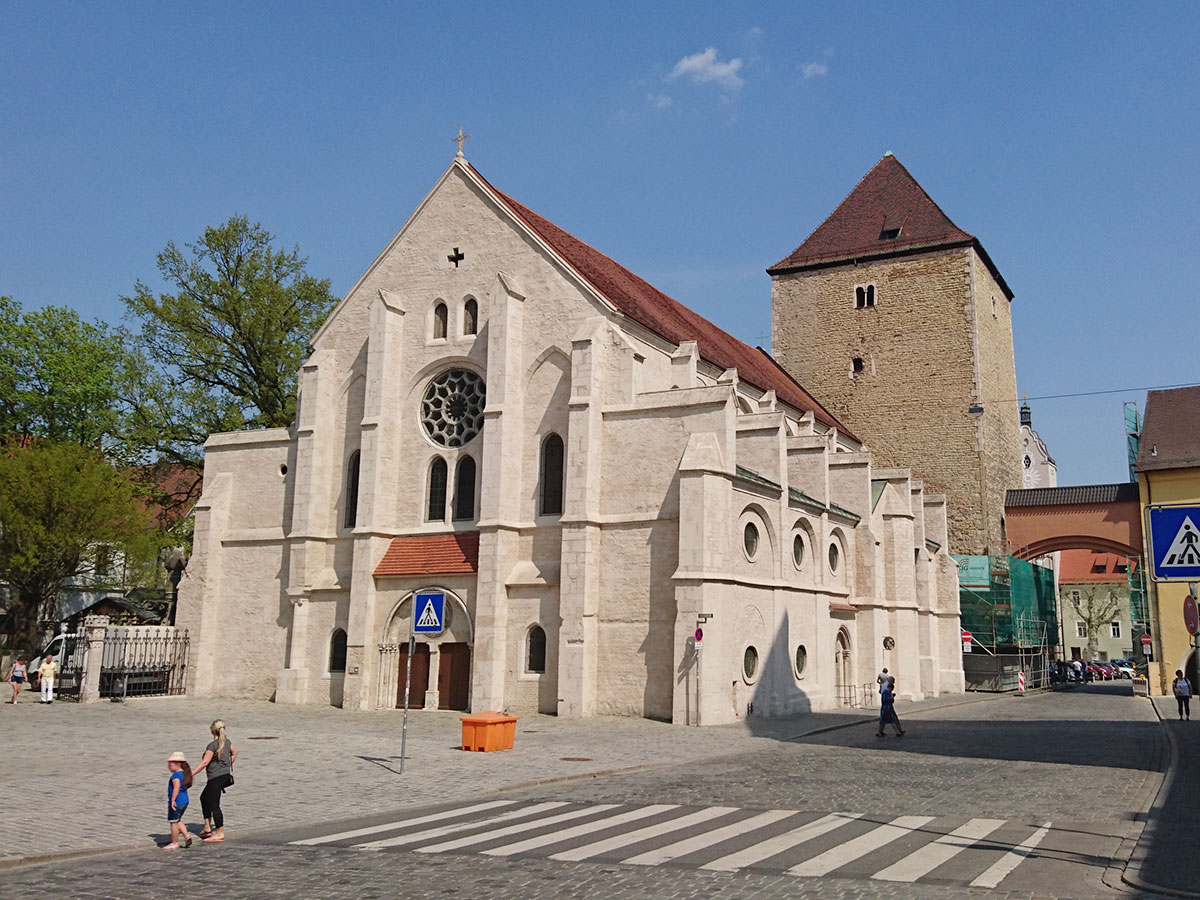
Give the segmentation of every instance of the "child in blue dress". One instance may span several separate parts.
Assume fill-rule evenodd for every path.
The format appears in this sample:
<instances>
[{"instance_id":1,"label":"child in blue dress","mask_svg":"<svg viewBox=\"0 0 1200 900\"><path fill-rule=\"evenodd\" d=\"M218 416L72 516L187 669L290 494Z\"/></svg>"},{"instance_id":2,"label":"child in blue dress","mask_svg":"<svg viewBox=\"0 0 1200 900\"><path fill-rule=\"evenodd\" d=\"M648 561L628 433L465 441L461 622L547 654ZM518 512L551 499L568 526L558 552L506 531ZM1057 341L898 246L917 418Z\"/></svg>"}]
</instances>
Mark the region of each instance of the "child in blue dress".
<instances>
[{"instance_id":1,"label":"child in blue dress","mask_svg":"<svg viewBox=\"0 0 1200 900\"><path fill-rule=\"evenodd\" d=\"M193 774L184 754L178 751L170 755L167 760L170 773L168 784L168 820L171 832L171 842L163 846L162 850L178 850L182 844L184 848L191 846L192 840L182 820L189 802L188 789L193 785Z\"/></svg>"}]
</instances>

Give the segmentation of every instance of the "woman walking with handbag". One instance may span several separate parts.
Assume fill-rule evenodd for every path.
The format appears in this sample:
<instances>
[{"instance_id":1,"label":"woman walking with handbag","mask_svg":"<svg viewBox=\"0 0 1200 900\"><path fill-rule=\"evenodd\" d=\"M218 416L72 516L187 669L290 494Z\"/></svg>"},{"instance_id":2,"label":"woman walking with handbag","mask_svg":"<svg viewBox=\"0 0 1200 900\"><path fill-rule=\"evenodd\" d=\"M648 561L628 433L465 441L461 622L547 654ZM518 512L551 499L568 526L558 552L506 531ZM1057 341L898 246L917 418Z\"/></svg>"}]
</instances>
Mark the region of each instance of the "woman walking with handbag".
<instances>
[{"instance_id":1,"label":"woman walking with handbag","mask_svg":"<svg viewBox=\"0 0 1200 900\"><path fill-rule=\"evenodd\" d=\"M207 781L201 795L201 805L205 824L200 836L205 842L213 843L225 842L224 819L221 807L221 798L225 789L233 784L232 767L238 753L226 736L225 725L222 720L215 720L209 728L213 739L206 747L203 758L198 768L206 771Z\"/></svg>"}]
</instances>

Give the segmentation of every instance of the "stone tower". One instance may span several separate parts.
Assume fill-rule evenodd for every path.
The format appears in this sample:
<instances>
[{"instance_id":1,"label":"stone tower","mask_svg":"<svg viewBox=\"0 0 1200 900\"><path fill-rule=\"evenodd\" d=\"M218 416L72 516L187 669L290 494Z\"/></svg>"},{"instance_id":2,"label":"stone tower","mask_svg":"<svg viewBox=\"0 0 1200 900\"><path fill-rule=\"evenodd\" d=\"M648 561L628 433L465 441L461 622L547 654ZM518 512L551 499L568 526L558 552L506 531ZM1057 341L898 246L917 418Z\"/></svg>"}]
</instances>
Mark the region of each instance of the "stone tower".
<instances>
[{"instance_id":1,"label":"stone tower","mask_svg":"<svg viewBox=\"0 0 1200 900\"><path fill-rule=\"evenodd\" d=\"M832 213L792 253L771 268L773 353L785 368L818 397L874 451L877 464L908 467L924 480L927 491L945 492L948 502L951 553L978 553L1004 540L1004 491L1022 486L1019 422L1010 309L1013 294L979 240L956 226L891 153L884 156Z\"/></svg>"}]
</instances>

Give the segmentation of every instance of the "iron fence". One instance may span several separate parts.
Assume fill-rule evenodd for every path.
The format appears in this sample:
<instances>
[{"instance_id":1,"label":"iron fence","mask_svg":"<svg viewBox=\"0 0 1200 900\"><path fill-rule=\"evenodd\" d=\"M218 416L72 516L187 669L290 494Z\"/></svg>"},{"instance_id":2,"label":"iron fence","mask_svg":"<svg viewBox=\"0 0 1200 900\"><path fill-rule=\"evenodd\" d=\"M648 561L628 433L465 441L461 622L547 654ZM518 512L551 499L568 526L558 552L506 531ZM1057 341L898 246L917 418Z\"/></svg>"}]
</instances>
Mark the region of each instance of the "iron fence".
<instances>
[{"instance_id":1,"label":"iron fence","mask_svg":"<svg viewBox=\"0 0 1200 900\"><path fill-rule=\"evenodd\" d=\"M184 694L190 641L186 630L181 632L161 627L123 629L106 635L103 647L100 678L100 696L119 698L128 696L179 695Z\"/></svg>"},{"instance_id":2,"label":"iron fence","mask_svg":"<svg viewBox=\"0 0 1200 900\"><path fill-rule=\"evenodd\" d=\"M63 643L58 652L57 663L58 671L54 686L55 699L78 701L84 674L84 660L86 644L81 633L63 635Z\"/></svg>"}]
</instances>

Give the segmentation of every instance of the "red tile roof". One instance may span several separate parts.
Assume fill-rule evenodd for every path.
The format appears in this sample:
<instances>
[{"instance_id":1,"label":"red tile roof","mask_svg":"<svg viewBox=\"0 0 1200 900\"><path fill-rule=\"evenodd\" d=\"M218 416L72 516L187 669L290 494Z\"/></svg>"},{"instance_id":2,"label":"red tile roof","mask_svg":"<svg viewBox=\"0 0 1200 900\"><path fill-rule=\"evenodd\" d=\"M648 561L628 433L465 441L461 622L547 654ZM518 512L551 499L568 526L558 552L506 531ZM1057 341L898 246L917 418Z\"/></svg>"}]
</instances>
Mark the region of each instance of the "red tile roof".
<instances>
[{"instance_id":1,"label":"red tile roof","mask_svg":"<svg viewBox=\"0 0 1200 900\"><path fill-rule=\"evenodd\" d=\"M974 246L1008 297L1012 298L1011 292L977 239L956 226L893 155L887 154L873 167L834 211L789 255L766 271L773 275L806 268L821 267L852 260L865 260L943 248ZM898 234L891 238L883 235L898 229Z\"/></svg>"},{"instance_id":2,"label":"red tile roof","mask_svg":"<svg viewBox=\"0 0 1200 900\"><path fill-rule=\"evenodd\" d=\"M375 576L454 574L472 574L478 572L479 532L463 532L454 534L395 537L374 572Z\"/></svg>"},{"instance_id":3,"label":"red tile roof","mask_svg":"<svg viewBox=\"0 0 1200 900\"><path fill-rule=\"evenodd\" d=\"M764 391L775 390L778 399L802 412L811 411L815 419L855 440L854 435L800 385L762 348L753 348L730 335L702 316L665 294L610 258L495 188L472 167L472 171L500 202L539 236L586 281L625 315L676 345L684 341L696 341L701 358L722 369L736 368L740 379Z\"/></svg>"},{"instance_id":4,"label":"red tile roof","mask_svg":"<svg viewBox=\"0 0 1200 900\"><path fill-rule=\"evenodd\" d=\"M1084 549L1069 549L1061 552L1059 570L1059 584L1118 583L1127 582L1128 576L1125 571L1118 571L1117 567L1127 565L1129 560L1116 554L1100 552Z\"/></svg>"},{"instance_id":5,"label":"red tile roof","mask_svg":"<svg viewBox=\"0 0 1200 900\"><path fill-rule=\"evenodd\" d=\"M1136 467L1136 471L1150 471L1166 469L1200 467L1200 385L1186 388L1149 391L1147 399Z\"/></svg>"}]
</instances>

